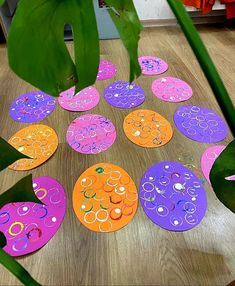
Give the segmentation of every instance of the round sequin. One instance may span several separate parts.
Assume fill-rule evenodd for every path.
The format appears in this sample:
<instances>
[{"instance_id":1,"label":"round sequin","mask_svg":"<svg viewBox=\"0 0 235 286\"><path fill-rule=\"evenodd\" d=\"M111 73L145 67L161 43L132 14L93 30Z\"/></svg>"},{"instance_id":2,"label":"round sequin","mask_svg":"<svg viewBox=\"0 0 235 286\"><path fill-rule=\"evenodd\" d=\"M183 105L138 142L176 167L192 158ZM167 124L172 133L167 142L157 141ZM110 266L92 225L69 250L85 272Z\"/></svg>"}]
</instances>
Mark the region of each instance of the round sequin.
<instances>
[{"instance_id":1,"label":"round sequin","mask_svg":"<svg viewBox=\"0 0 235 286\"><path fill-rule=\"evenodd\" d=\"M142 73L142 74L147 75L156 75L161 74L167 71L168 69L168 64L163 60L159 58L151 56L142 56L144 57L139 57L139 63L141 67Z\"/></svg>"},{"instance_id":2,"label":"round sequin","mask_svg":"<svg viewBox=\"0 0 235 286\"><path fill-rule=\"evenodd\" d=\"M97 78L97 80L106 80L112 78L116 75L117 71L115 64L112 63L112 62L105 60L101 60L100 63Z\"/></svg>"}]
</instances>

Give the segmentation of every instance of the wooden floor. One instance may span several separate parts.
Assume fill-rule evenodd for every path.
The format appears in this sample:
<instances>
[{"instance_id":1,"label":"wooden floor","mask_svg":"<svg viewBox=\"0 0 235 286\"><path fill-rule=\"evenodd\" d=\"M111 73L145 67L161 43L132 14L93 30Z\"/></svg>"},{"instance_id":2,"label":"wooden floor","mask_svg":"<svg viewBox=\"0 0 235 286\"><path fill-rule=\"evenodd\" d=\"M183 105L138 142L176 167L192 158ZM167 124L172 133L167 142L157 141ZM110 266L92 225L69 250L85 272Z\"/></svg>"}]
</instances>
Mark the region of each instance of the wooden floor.
<instances>
[{"instance_id":1,"label":"wooden floor","mask_svg":"<svg viewBox=\"0 0 235 286\"><path fill-rule=\"evenodd\" d=\"M74 184L81 173L94 163L105 162L116 164L127 170L138 186L140 179L146 169L155 163L165 160L177 161L183 149L191 152L197 166L201 155L208 145L194 142L188 139L175 129L174 139L168 144L158 149L145 149L132 144L124 135L122 128L122 121L129 111L112 108L102 98L100 103L92 112L105 115L116 124L118 135L116 143L107 151L98 155L90 156L81 155L72 150L66 143L66 130L71 121L80 114L70 113L57 107L53 114L42 122L54 128L58 134L60 143L59 148L54 156L45 164L30 172L16 172L11 170L4 170L0 175L0 187L1 193L28 173L33 173L33 176L49 175L59 180L65 188L68 201L68 209L62 226L54 238L44 247L34 254L19 260L38 281L44 285L204 285L226 285L235 279L235 216L218 201L209 185L205 183L208 199L208 210L201 224L193 230L182 233L168 232L155 225L149 220L140 206L133 221L126 227L114 233L106 234L95 233L88 230L77 220L72 208L71 198ZM140 55L157 55L169 62L170 68L166 75L179 77L189 82L194 89L194 97L186 103L206 106L220 113L219 108L204 76L183 35L177 27L171 28L153 28L143 31L140 43ZM235 99L235 29L219 27L199 27L200 32L231 96ZM8 111L12 100L21 94L34 89L16 77L9 69L7 63L6 46L0 44L0 135L7 139L14 133L25 125L14 122L9 116ZM128 80L128 61L126 53L120 41L101 41L101 53L103 58L113 61L118 67L117 80ZM165 116L173 125L173 113L181 104L164 103L153 96L151 89L152 77L141 77L136 82L146 90L147 100L141 107L155 110ZM15 285L19 282L0 265L0 285ZM97 83L96 86L102 95L103 90L112 80ZM233 137L229 136L222 144L228 144ZM72 43L68 46L72 50Z\"/></svg>"}]
</instances>

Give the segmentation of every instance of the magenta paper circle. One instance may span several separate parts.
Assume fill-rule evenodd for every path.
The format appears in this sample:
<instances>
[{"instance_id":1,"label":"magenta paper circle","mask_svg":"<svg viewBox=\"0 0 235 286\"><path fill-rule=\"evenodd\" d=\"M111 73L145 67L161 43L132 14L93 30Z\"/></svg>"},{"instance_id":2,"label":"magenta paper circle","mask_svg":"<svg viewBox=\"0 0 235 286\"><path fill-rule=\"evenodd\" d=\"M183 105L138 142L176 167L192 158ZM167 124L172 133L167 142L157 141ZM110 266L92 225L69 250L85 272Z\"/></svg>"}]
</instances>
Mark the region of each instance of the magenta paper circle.
<instances>
[{"instance_id":1,"label":"magenta paper circle","mask_svg":"<svg viewBox=\"0 0 235 286\"><path fill-rule=\"evenodd\" d=\"M116 65L109 61L105 60L101 60L100 63L97 78L97 80L106 80L112 78L116 75L117 72Z\"/></svg>"},{"instance_id":2,"label":"magenta paper circle","mask_svg":"<svg viewBox=\"0 0 235 286\"><path fill-rule=\"evenodd\" d=\"M163 77L165 78L160 78L154 81L152 85L152 90L155 96L164 101L175 103L185 101L192 97L193 93L192 88L184 81L174 77Z\"/></svg>"},{"instance_id":3,"label":"magenta paper circle","mask_svg":"<svg viewBox=\"0 0 235 286\"><path fill-rule=\"evenodd\" d=\"M115 127L112 122L108 119L100 115L94 114L88 114L81 116L74 120L70 125L67 131L67 141L70 146L76 151L83 154L96 154L104 151L111 147L115 141L116 137L116 132Z\"/></svg>"},{"instance_id":4,"label":"magenta paper circle","mask_svg":"<svg viewBox=\"0 0 235 286\"><path fill-rule=\"evenodd\" d=\"M3 232L7 240L7 244L4 248L5 251L12 256L22 256L33 252L44 246L57 232L64 218L66 210L66 196L63 187L54 179L50 177L38 177L33 180L33 187L36 195L44 204L44 205L28 202L22 203L10 203L4 206L0 211L0 231Z\"/></svg>"},{"instance_id":5,"label":"magenta paper circle","mask_svg":"<svg viewBox=\"0 0 235 286\"><path fill-rule=\"evenodd\" d=\"M75 90L75 86L61 93L58 99L58 101L61 107L67 110L72 111L86 111L91 109L98 105L100 98L99 92L94 87L90 86L90 87L84 89L75 95L74 94Z\"/></svg>"},{"instance_id":6,"label":"magenta paper circle","mask_svg":"<svg viewBox=\"0 0 235 286\"><path fill-rule=\"evenodd\" d=\"M161 74L167 71L168 69L168 64L163 60L159 58L151 56L142 56L144 57L139 57L139 63L141 67L142 73L142 74L147 75L156 75Z\"/></svg>"}]
</instances>

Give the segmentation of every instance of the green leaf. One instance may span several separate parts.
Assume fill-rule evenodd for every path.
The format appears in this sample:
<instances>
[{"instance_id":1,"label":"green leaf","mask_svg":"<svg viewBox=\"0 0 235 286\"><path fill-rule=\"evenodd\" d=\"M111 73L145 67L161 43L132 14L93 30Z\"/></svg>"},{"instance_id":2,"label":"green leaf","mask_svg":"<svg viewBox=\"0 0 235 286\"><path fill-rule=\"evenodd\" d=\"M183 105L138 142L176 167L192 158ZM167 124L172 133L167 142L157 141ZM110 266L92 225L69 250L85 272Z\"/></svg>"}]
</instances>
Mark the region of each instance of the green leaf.
<instances>
[{"instance_id":1,"label":"green leaf","mask_svg":"<svg viewBox=\"0 0 235 286\"><path fill-rule=\"evenodd\" d=\"M1 171L6 168L13 163L18 160L24 158L29 158L29 159L31 158L21 153L15 149L15 148L2 138L0 136L0 171Z\"/></svg>"},{"instance_id":2,"label":"green leaf","mask_svg":"<svg viewBox=\"0 0 235 286\"><path fill-rule=\"evenodd\" d=\"M4 4L6 0L0 0L0 7Z\"/></svg>"},{"instance_id":3,"label":"green leaf","mask_svg":"<svg viewBox=\"0 0 235 286\"><path fill-rule=\"evenodd\" d=\"M130 60L130 82L134 82L132 81L141 74L141 69L138 62L138 44L140 37L140 33L142 29L142 26L139 19L132 0L125 0L121 1L113 0L105 0L105 2L109 8L109 13L111 17L119 32L121 38L129 54Z\"/></svg>"},{"instance_id":4,"label":"green leaf","mask_svg":"<svg viewBox=\"0 0 235 286\"><path fill-rule=\"evenodd\" d=\"M235 175L235 140L233 141L232 141L220 155L216 160L214 163L210 173L210 180L215 193L219 200L228 208L233 212L235 213L235 181L226 179L228 177Z\"/></svg>"},{"instance_id":5,"label":"green leaf","mask_svg":"<svg viewBox=\"0 0 235 286\"><path fill-rule=\"evenodd\" d=\"M6 246L7 242L5 235L1 232L0 233L0 248L4 248Z\"/></svg>"}]
</instances>

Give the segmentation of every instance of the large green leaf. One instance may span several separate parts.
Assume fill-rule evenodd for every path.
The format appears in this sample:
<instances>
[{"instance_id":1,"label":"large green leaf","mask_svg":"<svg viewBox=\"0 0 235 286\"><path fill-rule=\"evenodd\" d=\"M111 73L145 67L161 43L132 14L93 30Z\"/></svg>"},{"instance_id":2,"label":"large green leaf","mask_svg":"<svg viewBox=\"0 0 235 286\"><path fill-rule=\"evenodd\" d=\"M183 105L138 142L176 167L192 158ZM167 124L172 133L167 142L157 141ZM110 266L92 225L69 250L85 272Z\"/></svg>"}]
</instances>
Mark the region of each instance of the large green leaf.
<instances>
[{"instance_id":1,"label":"large green leaf","mask_svg":"<svg viewBox=\"0 0 235 286\"><path fill-rule=\"evenodd\" d=\"M4 4L6 0L0 0L0 7Z\"/></svg>"},{"instance_id":2,"label":"large green leaf","mask_svg":"<svg viewBox=\"0 0 235 286\"><path fill-rule=\"evenodd\" d=\"M7 242L5 235L1 232L0 233L0 248L2 248L6 246Z\"/></svg>"},{"instance_id":3,"label":"large green leaf","mask_svg":"<svg viewBox=\"0 0 235 286\"><path fill-rule=\"evenodd\" d=\"M235 213L235 181L226 179L227 178L232 176L235 175L235 140L231 142L215 161L210 173L210 180L215 193L219 200L228 208L233 212Z\"/></svg>"}]
</instances>

